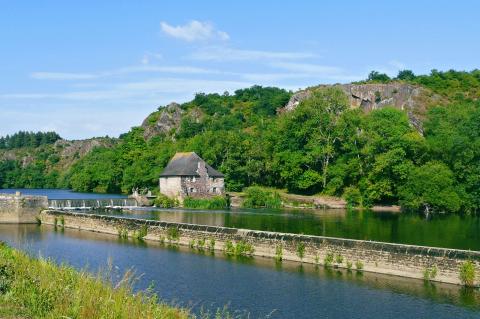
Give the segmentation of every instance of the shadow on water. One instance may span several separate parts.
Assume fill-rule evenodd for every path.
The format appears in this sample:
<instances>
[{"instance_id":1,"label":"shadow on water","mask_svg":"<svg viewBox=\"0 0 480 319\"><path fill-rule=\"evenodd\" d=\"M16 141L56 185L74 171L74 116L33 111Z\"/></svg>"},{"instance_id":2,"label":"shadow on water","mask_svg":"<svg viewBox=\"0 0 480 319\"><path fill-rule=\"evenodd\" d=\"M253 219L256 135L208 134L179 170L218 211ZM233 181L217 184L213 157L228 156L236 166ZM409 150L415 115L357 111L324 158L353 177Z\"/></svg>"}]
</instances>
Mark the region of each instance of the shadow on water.
<instances>
[{"instance_id":1,"label":"shadow on water","mask_svg":"<svg viewBox=\"0 0 480 319\"><path fill-rule=\"evenodd\" d=\"M229 304L231 309L244 309L252 314L253 319L274 312L271 318L310 318L319 316L341 318L361 318L360 314L375 318L409 318L408 311L421 311L417 317L428 318L470 318L475 316L480 309L480 294L478 290L461 288L457 286L438 283L431 283L399 277L352 271L284 261L279 263L267 258L228 257L219 252L200 251L187 247L143 241L122 239L109 235L68 229L53 231L53 227L29 225L0 225L0 239L5 241L34 255L40 254L60 262L64 261L78 268L88 267L93 270L103 267L110 257L120 272L134 267L137 273L142 274L135 289L145 289L153 282L160 297L168 301L191 307L197 312L202 307L214 309ZM365 312L370 306L375 309L374 313ZM356 307L355 312L347 307ZM343 309L340 315L337 309Z\"/></svg>"}]
</instances>

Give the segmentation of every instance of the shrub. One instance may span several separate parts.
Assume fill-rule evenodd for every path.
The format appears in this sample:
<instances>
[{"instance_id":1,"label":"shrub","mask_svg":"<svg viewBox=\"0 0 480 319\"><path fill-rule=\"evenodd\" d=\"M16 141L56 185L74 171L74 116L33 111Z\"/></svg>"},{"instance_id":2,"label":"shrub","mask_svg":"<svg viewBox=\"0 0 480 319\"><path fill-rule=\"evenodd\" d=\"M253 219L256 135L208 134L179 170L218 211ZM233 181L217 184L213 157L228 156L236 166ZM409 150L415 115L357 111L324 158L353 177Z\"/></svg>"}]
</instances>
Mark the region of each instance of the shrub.
<instances>
[{"instance_id":1,"label":"shrub","mask_svg":"<svg viewBox=\"0 0 480 319\"><path fill-rule=\"evenodd\" d=\"M245 199L243 203L243 207L250 208L280 208L282 203L279 193L275 191L270 190L257 186L252 186L244 189L245 195Z\"/></svg>"},{"instance_id":2,"label":"shrub","mask_svg":"<svg viewBox=\"0 0 480 319\"><path fill-rule=\"evenodd\" d=\"M460 271L459 275L461 283L466 286L468 287L472 287L474 286L475 278L475 265L472 260L468 260L464 262L463 262L461 266L460 267Z\"/></svg>"},{"instance_id":3,"label":"shrub","mask_svg":"<svg viewBox=\"0 0 480 319\"><path fill-rule=\"evenodd\" d=\"M438 268L434 265L435 266L425 268L423 274L424 279L425 281L429 281L433 279L437 276Z\"/></svg>"},{"instance_id":4,"label":"shrub","mask_svg":"<svg viewBox=\"0 0 480 319\"><path fill-rule=\"evenodd\" d=\"M209 241L209 249L210 251L214 251L215 247L215 239L213 238L212 237Z\"/></svg>"},{"instance_id":5,"label":"shrub","mask_svg":"<svg viewBox=\"0 0 480 319\"><path fill-rule=\"evenodd\" d=\"M337 254L335 258L335 262L338 264L342 264L343 262L343 256L339 254Z\"/></svg>"},{"instance_id":6,"label":"shrub","mask_svg":"<svg viewBox=\"0 0 480 319\"><path fill-rule=\"evenodd\" d=\"M119 238L124 239L128 239L128 230L124 227L120 227L117 229Z\"/></svg>"},{"instance_id":7,"label":"shrub","mask_svg":"<svg viewBox=\"0 0 480 319\"><path fill-rule=\"evenodd\" d=\"M167 239L171 242L178 241L180 237L180 231L178 228L174 227L169 227L167 230Z\"/></svg>"},{"instance_id":8,"label":"shrub","mask_svg":"<svg viewBox=\"0 0 480 319\"><path fill-rule=\"evenodd\" d=\"M145 236L146 236L148 232L148 228L147 225L142 225L139 229L134 232L134 238L136 238L138 240L143 240Z\"/></svg>"},{"instance_id":9,"label":"shrub","mask_svg":"<svg viewBox=\"0 0 480 319\"><path fill-rule=\"evenodd\" d=\"M327 254L324 258L324 266L326 267L330 267L332 265L334 258L334 257L333 253L327 253Z\"/></svg>"},{"instance_id":10,"label":"shrub","mask_svg":"<svg viewBox=\"0 0 480 319\"><path fill-rule=\"evenodd\" d=\"M349 271L352 269L353 263L352 262L347 260L346 262L347 268Z\"/></svg>"},{"instance_id":11,"label":"shrub","mask_svg":"<svg viewBox=\"0 0 480 319\"><path fill-rule=\"evenodd\" d=\"M281 244L276 246L275 255L275 259L277 262L282 261L283 257L283 246Z\"/></svg>"},{"instance_id":12,"label":"shrub","mask_svg":"<svg viewBox=\"0 0 480 319\"><path fill-rule=\"evenodd\" d=\"M345 188L343 196L346 201L348 206L353 207L361 207L363 206L363 202L362 195L359 189L355 187L351 186L350 186L346 188Z\"/></svg>"},{"instance_id":13,"label":"shrub","mask_svg":"<svg viewBox=\"0 0 480 319\"><path fill-rule=\"evenodd\" d=\"M62 214L59 218L59 223L62 228L64 228L65 224L64 216Z\"/></svg>"},{"instance_id":14,"label":"shrub","mask_svg":"<svg viewBox=\"0 0 480 319\"><path fill-rule=\"evenodd\" d=\"M189 197L185 198L183 203L184 207L188 208L199 209L224 209L229 207L227 198L222 196L214 196L216 197L208 198L195 198Z\"/></svg>"},{"instance_id":15,"label":"shrub","mask_svg":"<svg viewBox=\"0 0 480 319\"><path fill-rule=\"evenodd\" d=\"M364 265L363 262L358 260L355 264L357 271L359 271L363 270Z\"/></svg>"},{"instance_id":16,"label":"shrub","mask_svg":"<svg viewBox=\"0 0 480 319\"><path fill-rule=\"evenodd\" d=\"M225 244L224 250L225 254L229 255L233 255L235 251L235 248L232 242L233 241L227 240Z\"/></svg>"},{"instance_id":17,"label":"shrub","mask_svg":"<svg viewBox=\"0 0 480 319\"><path fill-rule=\"evenodd\" d=\"M198 239L197 242L197 249L202 250L204 249L205 244L205 240L203 237L202 239Z\"/></svg>"},{"instance_id":18,"label":"shrub","mask_svg":"<svg viewBox=\"0 0 480 319\"><path fill-rule=\"evenodd\" d=\"M305 250L305 244L303 242L299 242L297 245L296 249L296 253L298 257L302 260L304 258Z\"/></svg>"},{"instance_id":19,"label":"shrub","mask_svg":"<svg viewBox=\"0 0 480 319\"><path fill-rule=\"evenodd\" d=\"M154 200L153 202L154 206L164 208L171 208L175 207L179 205L178 200L174 199L172 199L162 194L159 194Z\"/></svg>"},{"instance_id":20,"label":"shrub","mask_svg":"<svg viewBox=\"0 0 480 319\"><path fill-rule=\"evenodd\" d=\"M189 242L189 247L193 249L195 245L195 240L193 239L192 238Z\"/></svg>"}]
</instances>

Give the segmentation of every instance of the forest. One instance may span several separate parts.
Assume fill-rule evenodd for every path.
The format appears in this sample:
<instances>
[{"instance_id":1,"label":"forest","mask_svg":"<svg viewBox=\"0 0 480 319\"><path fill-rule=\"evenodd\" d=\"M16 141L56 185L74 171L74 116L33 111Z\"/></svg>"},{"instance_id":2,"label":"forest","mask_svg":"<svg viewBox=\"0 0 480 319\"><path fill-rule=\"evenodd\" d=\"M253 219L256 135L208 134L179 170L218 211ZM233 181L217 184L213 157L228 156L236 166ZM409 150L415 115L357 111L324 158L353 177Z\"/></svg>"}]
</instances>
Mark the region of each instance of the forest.
<instances>
[{"instance_id":1,"label":"forest","mask_svg":"<svg viewBox=\"0 0 480 319\"><path fill-rule=\"evenodd\" d=\"M158 176L176 151L195 151L214 167L225 173L228 191L240 191L253 185L283 189L296 194L320 194L344 197L352 206L367 207L376 204L400 204L404 210L474 214L480 211L480 70L468 72L432 70L431 74L417 76L412 71L403 70L394 79L373 70L363 83L403 82L421 86L443 97L442 103L430 106L423 121L423 131L419 132L412 126L406 113L389 106L369 112L350 108L348 99L342 91L334 87L318 87L310 98L302 102L292 112L280 113L276 109L285 106L293 92L277 88L256 86L236 91L232 94L197 94L193 100L179 105L184 112L179 127L149 139L144 138L144 127L135 127L120 137L113 147L98 147L66 169L58 169L55 165L59 158L55 148L45 144L52 143L59 135L49 133L49 138L39 139L31 133L19 132L31 138L0 138L0 148L24 147L33 148L34 160L26 166L19 160L5 159L0 162L0 187L55 187L70 188L77 191L127 193L134 187L158 188ZM148 118L153 123L165 109L161 107Z\"/></svg>"}]
</instances>

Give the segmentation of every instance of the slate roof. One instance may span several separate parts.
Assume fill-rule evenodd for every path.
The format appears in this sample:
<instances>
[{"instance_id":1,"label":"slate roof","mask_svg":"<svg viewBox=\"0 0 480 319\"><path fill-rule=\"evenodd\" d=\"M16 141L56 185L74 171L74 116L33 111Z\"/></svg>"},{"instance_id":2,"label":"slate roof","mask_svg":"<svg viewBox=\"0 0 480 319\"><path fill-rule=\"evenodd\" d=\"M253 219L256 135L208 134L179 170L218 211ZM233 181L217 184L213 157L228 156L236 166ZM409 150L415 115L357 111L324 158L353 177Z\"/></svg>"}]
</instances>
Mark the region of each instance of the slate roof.
<instances>
[{"instance_id":1,"label":"slate roof","mask_svg":"<svg viewBox=\"0 0 480 319\"><path fill-rule=\"evenodd\" d=\"M179 153L176 153L172 159L169 162L162 173L160 175L161 177L182 176L200 176L197 172L198 166L198 162L203 161L195 152L183 152ZM208 175L211 177L224 177L224 175L218 171L214 169L209 165L205 163Z\"/></svg>"}]
</instances>

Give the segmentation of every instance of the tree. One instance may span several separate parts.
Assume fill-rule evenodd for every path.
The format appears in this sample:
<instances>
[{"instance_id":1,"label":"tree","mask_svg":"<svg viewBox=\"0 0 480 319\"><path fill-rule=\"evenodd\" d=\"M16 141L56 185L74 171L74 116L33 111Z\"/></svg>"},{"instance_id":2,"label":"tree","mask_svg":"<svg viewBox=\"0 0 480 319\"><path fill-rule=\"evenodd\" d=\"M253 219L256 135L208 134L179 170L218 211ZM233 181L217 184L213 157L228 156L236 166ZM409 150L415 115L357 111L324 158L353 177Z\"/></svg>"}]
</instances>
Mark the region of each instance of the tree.
<instances>
[{"instance_id":1,"label":"tree","mask_svg":"<svg viewBox=\"0 0 480 319\"><path fill-rule=\"evenodd\" d=\"M425 213L438 212L457 212L461 208L462 203L454 184L454 177L452 171L443 163L431 161L419 167L415 167L410 171L407 182L400 189L400 203L404 208L417 211L422 209Z\"/></svg>"},{"instance_id":2,"label":"tree","mask_svg":"<svg viewBox=\"0 0 480 319\"><path fill-rule=\"evenodd\" d=\"M400 80L410 81L415 79L416 77L412 70L400 70L396 78Z\"/></svg>"},{"instance_id":3,"label":"tree","mask_svg":"<svg viewBox=\"0 0 480 319\"><path fill-rule=\"evenodd\" d=\"M367 81L371 82L375 82L386 83L392 80L390 78L387 74L378 72L379 71L371 71L368 76Z\"/></svg>"}]
</instances>

